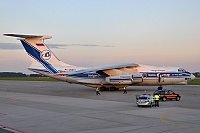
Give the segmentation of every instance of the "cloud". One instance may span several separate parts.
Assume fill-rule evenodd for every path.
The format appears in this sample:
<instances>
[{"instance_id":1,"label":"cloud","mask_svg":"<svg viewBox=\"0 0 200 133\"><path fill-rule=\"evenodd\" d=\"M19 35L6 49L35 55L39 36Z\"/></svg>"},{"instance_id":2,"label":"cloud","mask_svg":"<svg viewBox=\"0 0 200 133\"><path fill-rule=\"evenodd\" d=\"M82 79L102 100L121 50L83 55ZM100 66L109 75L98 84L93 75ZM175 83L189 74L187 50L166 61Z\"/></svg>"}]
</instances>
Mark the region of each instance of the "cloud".
<instances>
[{"instance_id":1,"label":"cloud","mask_svg":"<svg viewBox=\"0 0 200 133\"><path fill-rule=\"evenodd\" d=\"M48 44L47 46L50 48L54 49L58 49L68 47L115 47L111 45L104 45L88 44ZM0 50L19 50L23 49L23 46L21 44L13 43L0 43Z\"/></svg>"},{"instance_id":2,"label":"cloud","mask_svg":"<svg viewBox=\"0 0 200 133\"><path fill-rule=\"evenodd\" d=\"M23 49L23 46L21 44L9 43L0 43L0 49L3 50L18 50Z\"/></svg>"},{"instance_id":3,"label":"cloud","mask_svg":"<svg viewBox=\"0 0 200 133\"><path fill-rule=\"evenodd\" d=\"M74 46L87 47L115 47L111 45L103 45L89 44L48 44L49 47L54 48L61 48L65 47Z\"/></svg>"}]
</instances>

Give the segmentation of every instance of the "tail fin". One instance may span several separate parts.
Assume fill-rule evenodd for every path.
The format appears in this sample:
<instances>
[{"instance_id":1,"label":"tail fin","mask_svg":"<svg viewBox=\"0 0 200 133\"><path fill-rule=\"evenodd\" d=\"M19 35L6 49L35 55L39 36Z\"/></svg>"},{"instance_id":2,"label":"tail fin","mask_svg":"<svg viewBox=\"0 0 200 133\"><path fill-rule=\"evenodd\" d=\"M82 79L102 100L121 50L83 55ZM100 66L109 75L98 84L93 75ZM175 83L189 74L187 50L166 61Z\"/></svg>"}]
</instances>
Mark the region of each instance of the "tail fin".
<instances>
[{"instance_id":1,"label":"tail fin","mask_svg":"<svg viewBox=\"0 0 200 133\"><path fill-rule=\"evenodd\" d=\"M57 67L66 66L71 66L69 65L64 63L58 59L48 47L44 44L44 40L52 38L51 36L46 36L28 35L10 34L3 34L6 36L19 37L21 42L27 53L30 57L32 62L31 66L28 68L33 71L37 71L53 73L58 73L58 70L56 69L56 65Z\"/></svg>"}]
</instances>

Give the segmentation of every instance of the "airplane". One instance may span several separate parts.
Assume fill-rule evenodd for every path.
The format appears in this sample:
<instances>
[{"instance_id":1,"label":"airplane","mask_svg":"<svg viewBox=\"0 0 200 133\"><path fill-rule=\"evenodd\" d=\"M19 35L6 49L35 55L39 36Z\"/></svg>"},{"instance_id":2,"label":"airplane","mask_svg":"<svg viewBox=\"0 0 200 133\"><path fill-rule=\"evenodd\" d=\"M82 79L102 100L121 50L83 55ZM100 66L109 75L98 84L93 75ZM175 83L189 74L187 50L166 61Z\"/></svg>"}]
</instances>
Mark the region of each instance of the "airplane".
<instances>
[{"instance_id":1,"label":"airplane","mask_svg":"<svg viewBox=\"0 0 200 133\"><path fill-rule=\"evenodd\" d=\"M35 35L10 34L4 34L5 36L18 37L30 58L32 62L31 66L28 68L29 70L43 75L49 77L66 82L71 83L84 85L89 87L98 88L102 91L109 90L113 91L129 86L136 86L141 85L139 86L162 85L168 85L187 84L187 82L192 80L196 77L191 73L182 68L178 67L161 67L132 63L116 64L97 67L80 67L64 63L56 57L54 53L50 50L44 42L44 40L52 38L51 36Z\"/></svg>"}]
</instances>

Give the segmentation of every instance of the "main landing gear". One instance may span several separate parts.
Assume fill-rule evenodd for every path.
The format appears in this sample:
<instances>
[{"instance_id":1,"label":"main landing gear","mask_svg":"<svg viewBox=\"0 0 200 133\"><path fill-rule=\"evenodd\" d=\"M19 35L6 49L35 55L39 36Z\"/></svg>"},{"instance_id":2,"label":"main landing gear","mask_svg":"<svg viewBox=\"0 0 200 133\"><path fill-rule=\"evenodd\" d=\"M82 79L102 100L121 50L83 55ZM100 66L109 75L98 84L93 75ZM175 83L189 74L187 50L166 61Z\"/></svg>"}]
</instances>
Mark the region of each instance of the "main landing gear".
<instances>
[{"instance_id":1,"label":"main landing gear","mask_svg":"<svg viewBox=\"0 0 200 133\"><path fill-rule=\"evenodd\" d=\"M119 88L113 87L108 88L104 87L100 87L100 91L114 91L119 90Z\"/></svg>"}]
</instances>

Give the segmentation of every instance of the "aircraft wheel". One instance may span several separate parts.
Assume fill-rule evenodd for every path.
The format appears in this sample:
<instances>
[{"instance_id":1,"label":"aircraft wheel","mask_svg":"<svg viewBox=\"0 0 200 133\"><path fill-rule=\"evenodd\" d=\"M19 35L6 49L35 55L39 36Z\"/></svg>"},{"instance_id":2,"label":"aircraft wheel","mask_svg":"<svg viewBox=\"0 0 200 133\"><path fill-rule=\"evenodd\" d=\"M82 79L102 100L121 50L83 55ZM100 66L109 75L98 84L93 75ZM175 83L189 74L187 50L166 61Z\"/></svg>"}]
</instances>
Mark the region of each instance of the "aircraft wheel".
<instances>
[{"instance_id":1,"label":"aircraft wheel","mask_svg":"<svg viewBox=\"0 0 200 133\"><path fill-rule=\"evenodd\" d=\"M154 106L153 105L151 101L150 107Z\"/></svg>"},{"instance_id":2,"label":"aircraft wheel","mask_svg":"<svg viewBox=\"0 0 200 133\"><path fill-rule=\"evenodd\" d=\"M178 95L176 98L176 101L179 101L180 99L180 97Z\"/></svg>"},{"instance_id":3,"label":"aircraft wheel","mask_svg":"<svg viewBox=\"0 0 200 133\"><path fill-rule=\"evenodd\" d=\"M112 87L111 86L110 91L114 91L118 90L118 88Z\"/></svg>"},{"instance_id":4,"label":"aircraft wheel","mask_svg":"<svg viewBox=\"0 0 200 133\"><path fill-rule=\"evenodd\" d=\"M100 87L100 91L105 91L107 89L104 87Z\"/></svg>"},{"instance_id":5,"label":"aircraft wheel","mask_svg":"<svg viewBox=\"0 0 200 133\"><path fill-rule=\"evenodd\" d=\"M109 91L109 88L105 88L105 91Z\"/></svg>"},{"instance_id":6,"label":"aircraft wheel","mask_svg":"<svg viewBox=\"0 0 200 133\"><path fill-rule=\"evenodd\" d=\"M164 97L163 96L162 101L166 101L167 99L168 98Z\"/></svg>"},{"instance_id":7,"label":"aircraft wheel","mask_svg":"<svg viewBox=\"0 0 200 133\"><path fill-rule=\"evenodd\" d=\"M115 91L119 90L119 88L115 88Z\"/></svg>"}]
</instances>

